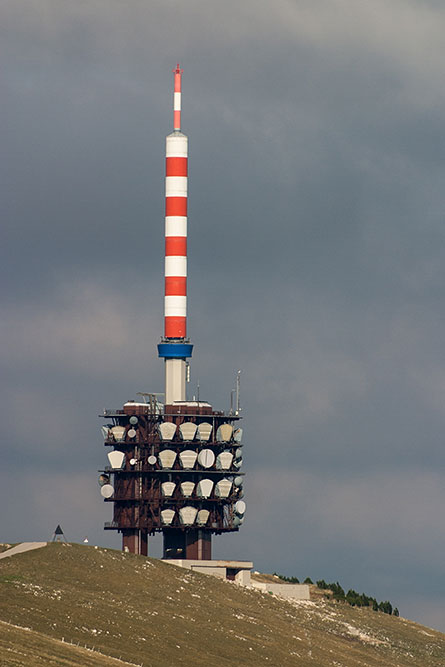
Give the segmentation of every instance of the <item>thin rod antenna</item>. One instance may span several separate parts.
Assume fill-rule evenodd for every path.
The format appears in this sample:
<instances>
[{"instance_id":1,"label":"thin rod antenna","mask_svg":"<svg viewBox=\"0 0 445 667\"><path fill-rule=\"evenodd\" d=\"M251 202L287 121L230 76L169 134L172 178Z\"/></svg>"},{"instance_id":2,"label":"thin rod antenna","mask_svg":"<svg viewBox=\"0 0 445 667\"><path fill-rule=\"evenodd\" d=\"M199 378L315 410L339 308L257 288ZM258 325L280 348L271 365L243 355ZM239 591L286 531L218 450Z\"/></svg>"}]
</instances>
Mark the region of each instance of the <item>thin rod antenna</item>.
<instances>
[{"instance_id":1,"label":"thin rod antenna","mask_svg":"<svg viewBox=\"0 0 445 667\"><path fill-rule=\"evenodd\" d=\"M173 126L175 131L180 131L181 127L181 76L183 72L178 63L176 67L173 71L174 75L174 119Z\"/></svg>"},{"instance_id":2,"label":"thin rod antenna","mask_svg":"<svg viewBox=\"0 0 445 667\"><path fill-rule=\"evenodd\" d=\"M236 407L235 414L238 415L241 410L240 405L240 378L241 370L237 370L236 385Z\"/></svg>"}]
</instances>

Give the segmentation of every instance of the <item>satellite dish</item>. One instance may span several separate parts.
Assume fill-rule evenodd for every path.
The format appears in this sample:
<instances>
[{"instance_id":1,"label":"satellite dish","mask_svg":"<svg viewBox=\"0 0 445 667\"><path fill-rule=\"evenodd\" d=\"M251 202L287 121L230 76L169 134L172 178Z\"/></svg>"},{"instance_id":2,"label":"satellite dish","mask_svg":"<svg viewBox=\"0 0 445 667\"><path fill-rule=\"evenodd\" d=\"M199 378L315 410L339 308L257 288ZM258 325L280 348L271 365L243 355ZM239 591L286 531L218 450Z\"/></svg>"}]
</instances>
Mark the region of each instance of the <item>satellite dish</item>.
<instances>
[{"instance_id":1,"label":"satellite dish","mask_svg":"<svg viewBox=\"0 0 445 667\"><path fill-rule=\"evenodd\" d=\"M159 425L158 429L162 440L167 440L171 441L176 433L176 424L169 422L164 422Z\"/></svg>"},{"instance_id":2,"label":"satellite dish","mask_svg":"<svg viewBox=\"0 0 445 667\"><path fill-rule=\"evenodd\" d=\"M242 428L239 428L235 430L233 435L235 442L240 443L241 443L242 438L243 430Z\"/></svg>"},{"instance_id":3,"label":"satellite dish","mask_svg":"<svg viewBox=\"0 0 445 667\"><path fill-rule=\"evenodd\" d=\"M122 426L118 425L111 427L111 431L116 441L118 442L123 440L125 436L125 428Z\"/></svg>"},{"instance_id":4,"label":"satellite dish","mask_svg":"<svg viewBox=\"0 0 445 667\"><path fill-rule=\"evenodd\" d=\"M175 514L174 510L169 509L165 509L161 511L161 520L164 525L170 525L172 522Z\"/></svg>"},{"instance_id":5,"label":"satellite dish","mask_svg":"<svg viewBox=\"0 0 445 667\"><path fill-rule=\"evenodd\" d=\"M138 424L138 418L135 416L131 416L129 420L129 421L131 425L135 425Z\"/></svg>"},{"instance_id":6,"label":"satellite dish","mask_svg":"<svg viewBox=\"0 0 445 667\"><path fill-rule=\"evenodd\" d=\"M125 464L125 454L119 450L115 450L107 454L110 464L113 469L122 469Z\"/></svg>"},{"instance_id":7,"label":"satellite dish","mask_svg":"<svg viewBox=\"0 0 445 667\"><path fill-rule=\"evenodd\" d=\"M110 484L105 484L105 485L101 487L101 495L105 498L110 498L114 493L114 487Z\"/></svg>"},{"instance_id":8,"label":"satellite dish","mask_svg":"<svg viewBox=\"0 0 445 667\"><path fill-rule=\"evenodd\" d=\"M165 482L161 484L161 487L163 496L170 497L173 495L176 485L175 483L171 482Z\"/></svg>"},{"instance_id":9,"label":"satellite dish","mask_svg":"<svg viewBox=\"0 0 445 667\"><path fill-rule=\"evenodd\" d=\"M182 494L186 497L190 497L192 494L195 487L195 483L190 481L185 481L180 484Z\"/></svg>"},{"instance_id":10,"label":"satellite dish","mask_svg":"<svg viewBox=\"0 0 445 667\"><path fill-rule=\"evenodd\" d=\"M216 482L215 489L215 494L217 497L226 498L229 496L232 488L232 484L231 480L224 478Z\"/></svg>"},{"instance_id":11,"label":"satellite dish","mask_svg":"<svg viewBox=\"0 0 445 667\"><path fill-rule=\"evenodd\" d=\"M236 527L240 526L242 522L240 517L236 516L235 516L233 520L233 526Z\"/></svg>"},{"instance_id":12,"label":"satellite dish","mask_svg":"<svg viewBox=\"0 0 445 667\"><path fill-rule=\"evenodd\" d=\"M210 513L208 510L202 509L198 511L198 512L196 521L198 525L203 526L207 523Z\"/></svg>"},{"instance_id":13,"label":"satellite dish","mask_svg":"<svg viewBox=\"0 0 445 667\"><path fill-rule=\"evenodd\" d=\"M98 479L99 486L103 487L104 485L109 483L110 479L108 475L102 474L101 474Z\"/></svg>"},{"instance_id":14,"label":"satellite dish","mask_svg":"<svg viewBox=\"0 0 445 667\"><path fill-rule=\"evenodd\" d=\"M137 459L133 458L131 458L130 461L130 465L134 466L137 462Z\"/></svg>"},{"instance_id":15,"label":"satellite dish","mask_svg":"<svg viewBox=\"0 0 445 667\"><path fill-rule=\"evenodd\" d=\"M232 463L233 457L232 453L229 451L223 451L217 456L216 463L216 467L217 469L228 470L230 469Z\"/></svg>"},{"instance_id":16,"label":"satellite dish","mask_svg":"<svg viewBox=\"0 0 445 667\"><path fill-rule=\"evenodd\" d=\"M190 506L186 506L179 510L179 514L180 520L183 525L192 525L195 521L198 510L194 507Z\"/></svg>"},{"instance_id":17,"label":"satellite dish","mask_svg":"<svg viewBox=\"0 0 445 667\"><path fill-rule=\"evenodd\" d=\"M149 456L147 460L149 465L155 465L157 461L156 456L152 455L150 456Z\"/></svg>"},{"instance_id":18,"label":"satellite dish","mask_svg":"<svg viewBox=\"0 0 445 667\"><path fill-rule=\"evenodd\" d=\"M242 449L243 448L239 447L235 450L235 458L238 459L242 458Z\"/></svg>"},{"instance_id":19,"label":"satellite dish","mask_svg":"<svg viewBox=\"0 0 445 667\"><path fill-rule=\"evenodd\" d=\"M197 457L197 453L192 450L183 450L179 455L180 463L184 469L191 469L194 467Z\"/></svg>"},{"instance_id":20,"label":"satellite dish","mask_svg":"<svg viewBox=\"0 0 445 667\"><path fill-rule=\"evenodd\" d=\"M212 492L214 484L212 480L208 479L201 479L197 485L197 489L196 494L198 497L205 498L209 498Z\"/></svg>"},{"instance_id":21,"label":"satellite dish","mask_svg":"<svg viewBox=\"0 0 445 667\"><path fill-rule=\"evenodd\" d=\"M242 461L242 458L235 461L234 461L233 465L238 469L240 469L242 465L243 459Z\"/></svg>"},{"instance_id":22,"label":"satellite dish","mask_svg":"<svg viewBox=\"0 0 445 667\"><path fill-rule=\"evenodd\" d=\"M131 428L128 432L128 437L131 438L135 438L137 433L135 429Z\"/></svg>"},{"instance_id":23,"label":"satellite dish","mask_svg":"<svg viewBox=\"0 0 445 667\"><path fill-rule=\"evenodd\" d=\"M216 438L217 442L226 442L230 441L233 432L233 428L232 425L225 423L220 426L217 431Z\"/></svg>"},{"instance_id":24,"label":"satellite dish","mask_svg":"<svg viewBox=\"0 0 445 667\"><path fill-rule=\"evenodd\" d=\"M212 430L212 424L211 424L207 422L202 422L198 427L197 432L197 436L199 440L207 442L209 440Z\"/></svg>"},{"instance_id":25,"label":"satellite dish","mask_svg":"<svg viewBox=\"0 0 445 667\"><path fill-rule=\"evenodd\" d=\"M233 482L236 487L238 487L242 486L243 482L243 477L239 476L237 476L236 478L235 476L234 482Z\"/></svg>"},{"instance_id":26,"label":"satellite dish","mask_svg":"<svg viewBox=\"0 0 445 667\"><path fill-rule=\"evenodd\" d=\"M214 464L215 460L215 456L213 451L209 449L202 449L198 455L198 461L201 466L205 468L209 468Z\"/></svg>"},{"instance_id":27,"label":"satellite dish","mask_svg":"<svg viewBox=\"0 0 445 667\"><path fill-rule=\"evenodd\" d=\"M246 504L243 500L239 500L235 503L234 508L236 513L243 516L246 510Z\"/></svg>"},{"instance_id":28,"label":"satellite dish","mask_svg":"<svg viewBox=\"0 0 445 667\"><path fill-rule=\"evenodd\" d=\"M173 468L176 458L176 452L167 449L163 450L159 453L159 460L161 464L162 468Z\"/></svg>"},{"instance_id":29,"label":"satellite dish","mask_svg":"<svg viewBox=\"0 0 445 667\"><path fill-rule=\"evenodd\" d=\"M101 429L102 434L105 441L107 440L110 434L110 431L111 425L104 425L106 426L102 426Z\"/></svg>"},{"instance_id":30,"label":"satellite dish","mask_svg":"<svg viewBox=\"0 0 445 667\"><path fill-rule=\"evenodd\" d=\"M192 422L185 422L180 425L179 429L181 437L185 441L191 441L194 439L197 429L197 425Z\"/></svg>"}]
</instances>

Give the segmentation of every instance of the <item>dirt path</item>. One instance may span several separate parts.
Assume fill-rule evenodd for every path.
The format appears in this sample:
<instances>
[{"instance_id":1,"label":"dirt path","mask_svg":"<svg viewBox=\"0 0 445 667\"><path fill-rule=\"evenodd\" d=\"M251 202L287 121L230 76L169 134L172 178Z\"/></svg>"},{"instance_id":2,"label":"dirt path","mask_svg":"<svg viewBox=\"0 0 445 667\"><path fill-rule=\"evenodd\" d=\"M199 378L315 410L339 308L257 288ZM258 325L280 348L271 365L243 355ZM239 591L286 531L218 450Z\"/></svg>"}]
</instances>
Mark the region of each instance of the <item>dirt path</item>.
<instances>
[{"instance_id":1,"label":"dirt path","mask_svg":"<svg viewBox=\"0 0 445 667\"><path fill-rule=\"evenodd\" d=\"M47 545L47 542L25 542L15 546L8 550L0 554L0 559L9 557L21 553L36 549L41 548Z\"/></svg>"}]
</instances>

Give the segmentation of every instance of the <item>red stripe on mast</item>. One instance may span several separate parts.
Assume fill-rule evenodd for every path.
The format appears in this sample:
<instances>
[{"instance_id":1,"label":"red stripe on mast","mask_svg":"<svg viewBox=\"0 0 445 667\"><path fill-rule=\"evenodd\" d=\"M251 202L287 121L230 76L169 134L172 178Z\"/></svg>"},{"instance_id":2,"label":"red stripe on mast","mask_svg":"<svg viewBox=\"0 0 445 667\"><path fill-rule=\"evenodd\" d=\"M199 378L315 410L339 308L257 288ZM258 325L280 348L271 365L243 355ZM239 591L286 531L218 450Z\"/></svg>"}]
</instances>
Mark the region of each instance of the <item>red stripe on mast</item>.
<instances>
[{"instance_id":1,"label":"red stripe on mast","mask_svg":"<svg viewBox=\"0 0 445 667\"><path fill-rule=\"evenodd\" d=\"M181 131L181 77L183 72L178 65L174 71L174 131L166 138L166 193L165 214L166 218L165 257L165 292L164 307L165 327L164 331L165 338L171 338L182 339L186 337L187 269L187 166L188 157L187 138Z\"/></svg>"}]
</instances>

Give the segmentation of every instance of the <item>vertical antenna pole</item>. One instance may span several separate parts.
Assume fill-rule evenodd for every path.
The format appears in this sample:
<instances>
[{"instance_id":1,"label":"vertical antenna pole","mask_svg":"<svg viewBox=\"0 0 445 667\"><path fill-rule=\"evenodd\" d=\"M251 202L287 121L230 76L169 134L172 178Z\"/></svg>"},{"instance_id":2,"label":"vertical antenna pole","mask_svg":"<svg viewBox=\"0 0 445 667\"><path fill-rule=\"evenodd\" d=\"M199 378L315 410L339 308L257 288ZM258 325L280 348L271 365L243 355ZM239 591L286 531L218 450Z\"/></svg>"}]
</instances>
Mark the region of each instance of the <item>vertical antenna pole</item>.
<instances>
[{"instance_id":1,"label":"vertical antenna pole","mask_svg":"<svg viewBox=\"0 0 445 667\"><path fill-rule=\"evenodd\" d=\"M241 409L240 408L240 378L241 370L237 370L236 385L236 409L235 414L238 415Z\"/></svg>"},{"instance_id":2,"label":"vertical antenna pole","mask_svg":"<svg viewBox=\"0 0 445 667\"><path fill-rule=\"evenodd\" d=\"M187 217L188 171L188 138L181 130L181 78L183 71L178 64L174 71L174 97L173 102L174 116L173 120L174 130L166 139L165 217L165 264L164 319L164 335L158 347L159 356L165 359L166 386L165 393L165 404L169 405L176 401L185 401L187 376L186 359L191 357L193 347L187 339Z\"/></svg>"},{"instance_id":3,"label":"vertical antenna pole","mask_svg":"<svg viewBox=\"0 0 445 667\"><path fill-rule=\"evenodd\" d=\"M173 126L175 131L180 131L181 127L181 76L184 70L180 69L178 62L176 69L173 70L174 76L174 121Z\"/></svg>"},{"instance_id":4,"label":"vertical antenna pole","mask_svg":"<svg viewBox=\"0 0 445 667\"><path fill-rule=\"evenodd\" d=\"M165 338L182 339L186 337L186 311L187 293L186 289L187 273L187 203L188 147L187 137L179 132L180 125L181 79L182 71L178 66L174 71L175 77L174 107L175 131L166 138L165 226Z\"/></svg>"}]
</instances>

